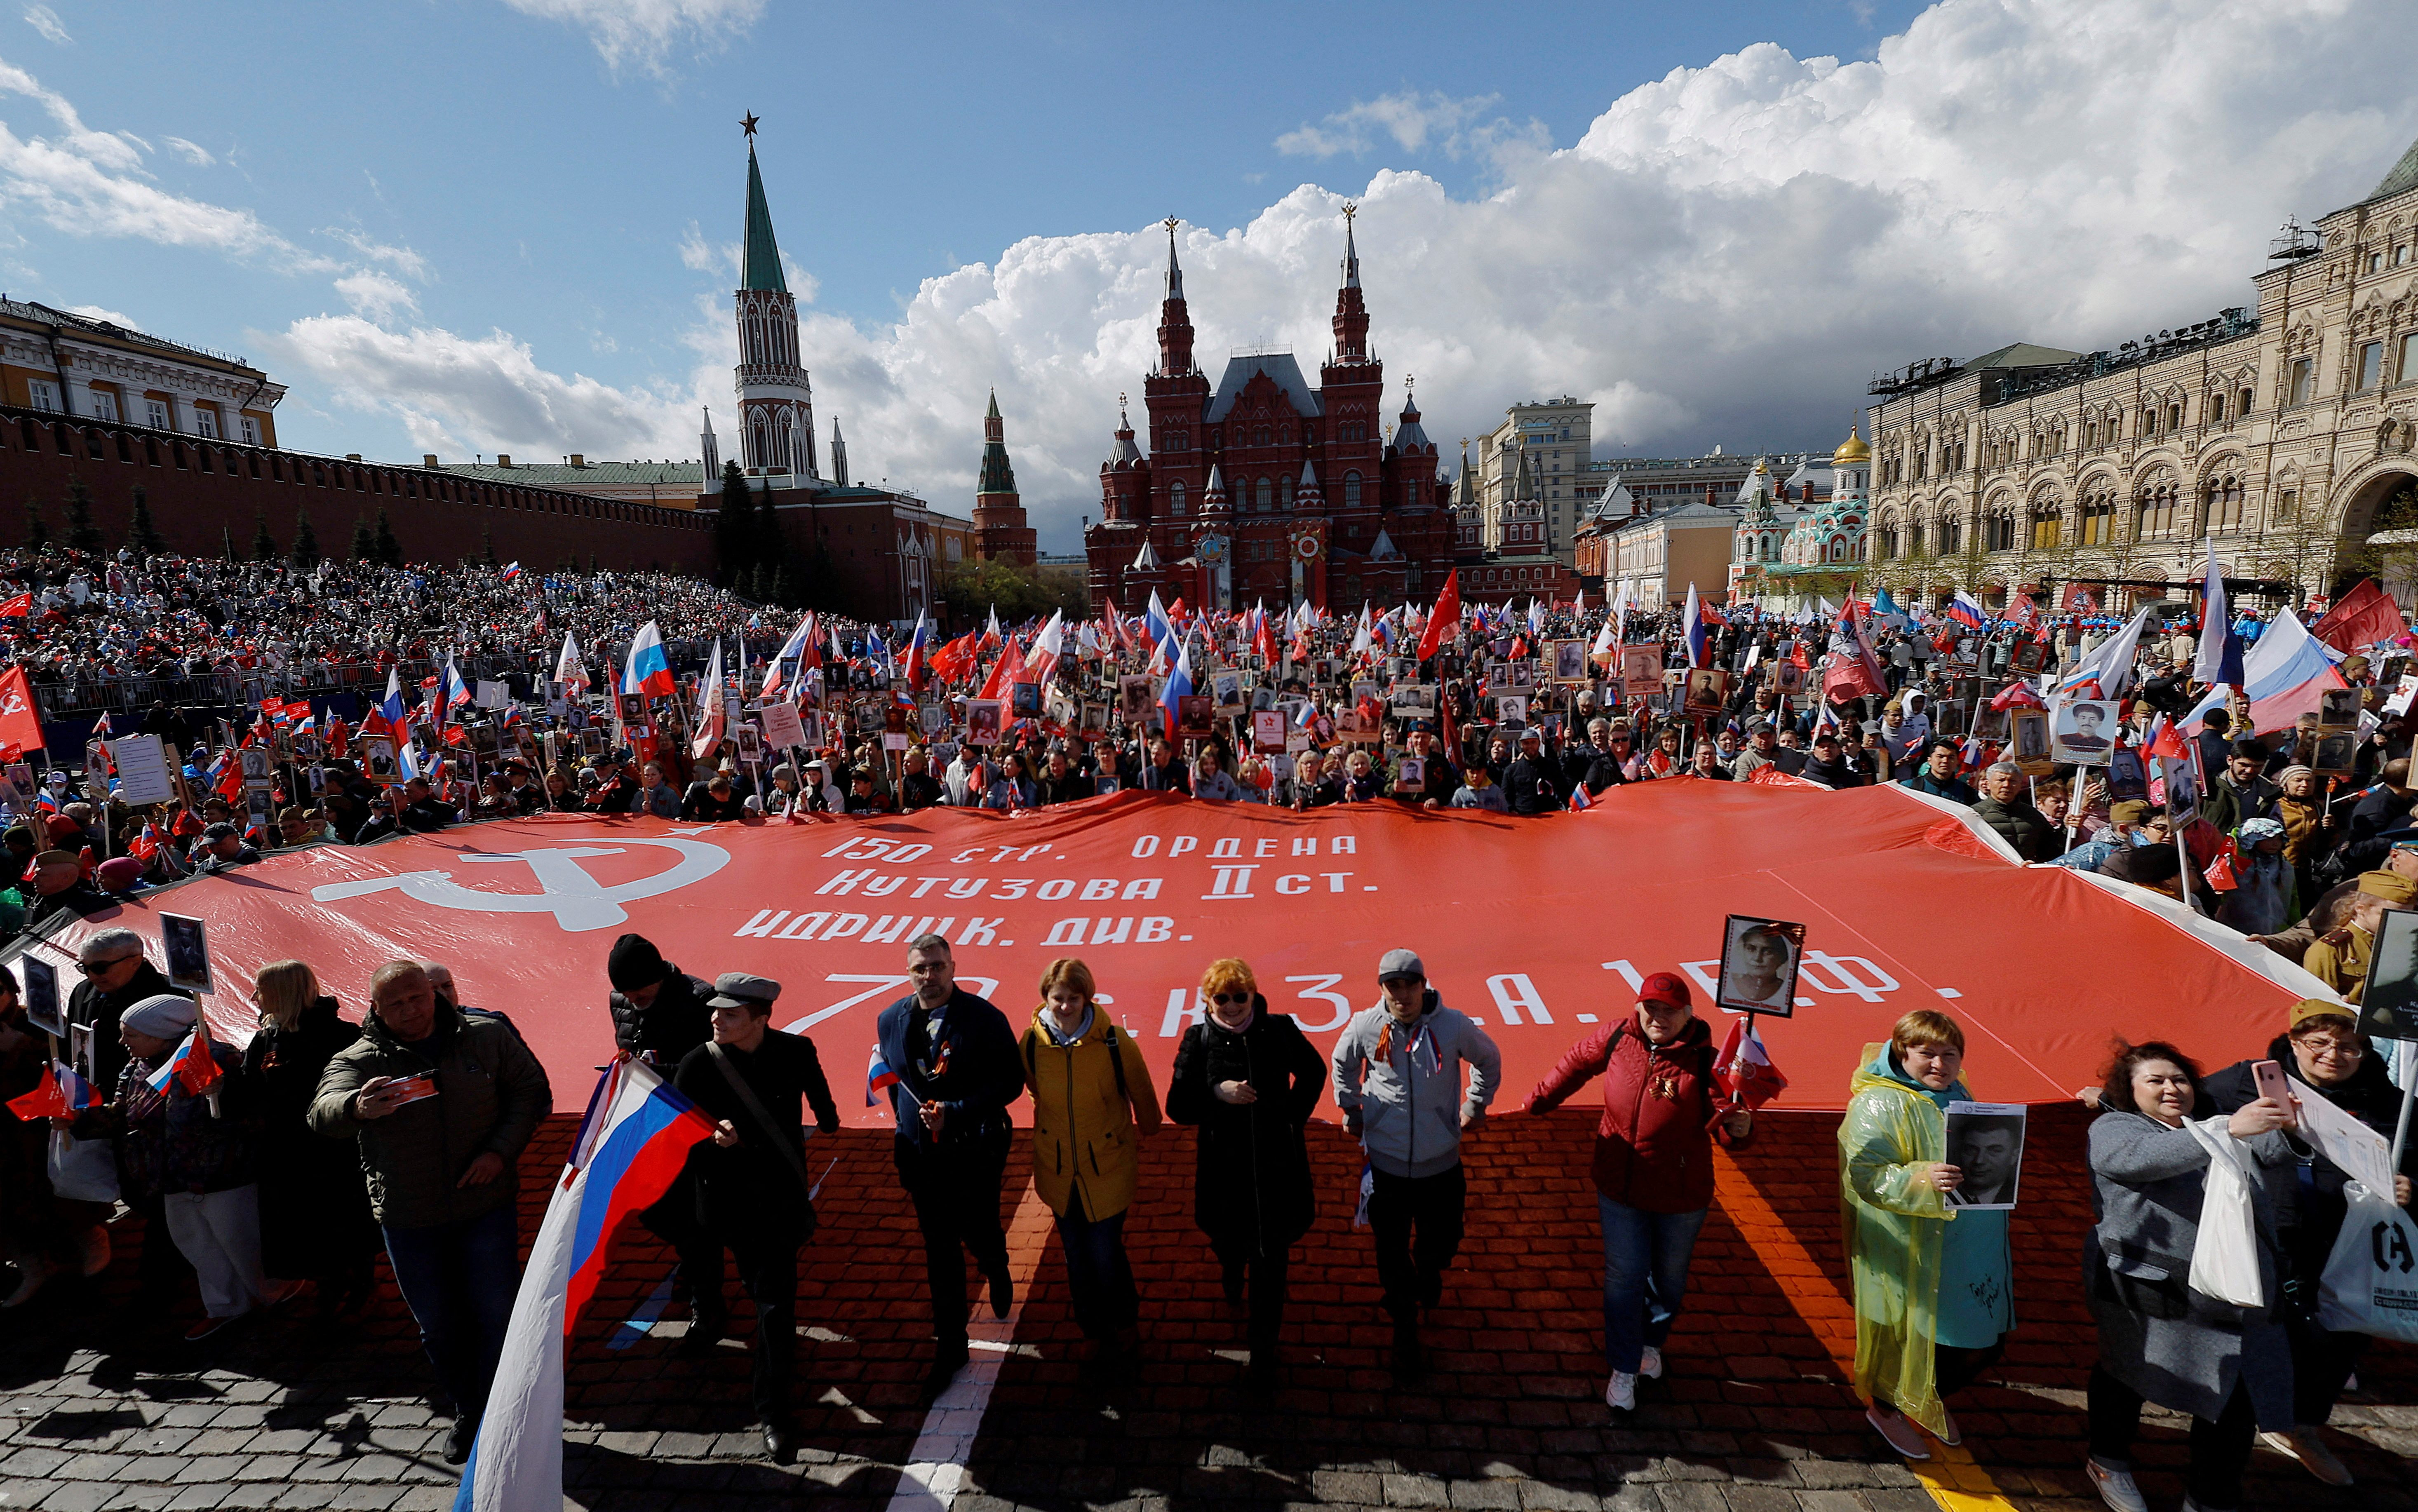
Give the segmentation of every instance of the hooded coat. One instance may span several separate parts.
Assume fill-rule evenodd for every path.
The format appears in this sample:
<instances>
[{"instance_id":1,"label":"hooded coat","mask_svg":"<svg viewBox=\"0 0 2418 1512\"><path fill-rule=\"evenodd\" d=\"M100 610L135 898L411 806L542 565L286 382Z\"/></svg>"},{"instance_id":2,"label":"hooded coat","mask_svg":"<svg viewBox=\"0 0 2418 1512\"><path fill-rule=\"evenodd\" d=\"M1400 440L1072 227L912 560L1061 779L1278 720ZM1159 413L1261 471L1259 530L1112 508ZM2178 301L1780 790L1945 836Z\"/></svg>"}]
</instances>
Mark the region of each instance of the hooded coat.
<instances>
[{"instance_id":1,"label":"hooded coat","mask_svg":"<svg viewBox=\"0 0 2418 1512\"><path fill-rule=\"evenodd\" d=\"M1094 1006L1080 1036L1062 1046L1038 1011L1019 1042L1033 1108L1033 1177L1035 1190L1054 1214L1064 1216L1073 1209L1093 1222L1123 1213L1131 1205L1138 1183L1139 1134L1161 1125L1159 1104L1147 1066L1132 1035L1121 1031Z\"/></svg>"},{"instance_id":2,"label":"hooded coat","mask_svg":"<svg viewBox=\"0 0 2418 1512\"><path fill-rule=\"evenodd\" d=\"M1975 1225L1971 1239L1959 1243L1958 1284L1997 1287L2007 1325L2012 1328L2011 1257L2006 1248L2005 1213L1957 1211L1927 1178L1931 1168L1946 1161L1945 1102L1971 1099L1961 1080L1944 1093L1934 1092L1899 1071L1886 1043L1865 1046L1862 1069L1850 1080L1850 1104L1838 1133L1843 1230L1852 1279L1857 1329L1854 1386L1870 1400L1886 1401L1936 1436L1946 1428L1946 1413L1936 1392L1934 1346L1939 1342L1943 1277L1947 1271L1948 1229L1951 1224Z\"/></svg>"},{"instance_id":3,"label":"hooded coat","mask_svg":"<svg viewBox=\"0 0 2418 1512\"><path fill-rule=\"evenodd\" d=\"M1196 1223L1214 1239L1232 1238L1249 1242L1257 1254L1280 1253L1308 1231L1314 1214L1314 1193L1303 1129L1324 1091L1327 1065L1290 1016L1269 1014L1263 998L1254 993L1252 1021L1237 1033L1208 1016L1187 1030L1176 1051L1165 1105L1170 1121L1198 1127L1195 1195ZM1230 1104L1216 1096L1214 1086L1228 1081L1246 1081L1258 1095L1250 1104Z\"/></svg>"},{"instance_id":4,"label":"hooded coat","mask_svg":"<svg viewBox=\"0 0 2418 1512\"><path fill-rule=\"evenodd\" d=\"M1711 1205L1714 1184L1711 1145L1723 1112L1715 1107L1709 1025L1692 1016L1672 1043L1655 1046L1645 1038L1633 1018L1626 1017L1595 1031L1572 1046L1531 1095L1530 1112L1551 1112L1595 1075L1604 1076L1603 1110L1595 1138L1591 1174L1599 1194L1626 1206L1657 1214L1698 1212Z\"/></svg>"}]
</instances>

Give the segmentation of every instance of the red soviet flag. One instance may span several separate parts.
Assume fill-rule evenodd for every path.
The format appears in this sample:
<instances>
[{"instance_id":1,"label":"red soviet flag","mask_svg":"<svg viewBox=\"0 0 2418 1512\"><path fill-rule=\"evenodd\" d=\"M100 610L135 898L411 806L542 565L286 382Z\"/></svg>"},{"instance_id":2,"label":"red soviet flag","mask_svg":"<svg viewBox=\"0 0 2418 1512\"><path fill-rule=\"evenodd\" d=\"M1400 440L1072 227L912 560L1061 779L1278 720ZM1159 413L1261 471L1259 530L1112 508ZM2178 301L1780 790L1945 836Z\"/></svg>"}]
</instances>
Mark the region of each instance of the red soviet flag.
<instances>
[{"instance_id":1,"label":"red soviet flag","mask_svg":"<svg viewBox=\"0 0 2418 1512\"><path fill-rule=\"evenodd\" d=\"M2344 653L2356 652L2380 642L2390 642L2409 629L2395 601L2382 592L2373 578L2365 578L2337 600L2331 609L2309 630L2312 636Z\"/></svg>"},{"instance_id":2,"label":"red soviet flag","mask_svg":"<svg viewBox=\"0 0 2418 1512\"><path fill-rule=\"evenodd\" d=\"M1734 1021L1714 1068L1714 1078L1734 1106L1759 1107L1787 1087L1787 1079L1770 1060L1768 1050L1753 1029L1751 1014Z\"/></svg>"},{"instance_id":3,"label":"red soviet flag","mask_svg":"<svg viewBox=\"0 0 2418 1512\"><path fill-rule=\"evenodd\" d=\"M1445 634L1458 632L1462 616L1462 608L1456 569L1449 573L1433 608L1428 618L1418 644L1417 659L1423 663L1434 656Z\"/></svg>"},{"instance_id":4,"label":"red soviet flag","mask_svg":"<svg viewBox=\"0 0 2418 1512\"><path fill-rule=\"evenodd\" d=\"M28 750L40 749L45 743L38 704L23 668L19 664L0 673L0 741Z\"/></svg>"}]
</instances>

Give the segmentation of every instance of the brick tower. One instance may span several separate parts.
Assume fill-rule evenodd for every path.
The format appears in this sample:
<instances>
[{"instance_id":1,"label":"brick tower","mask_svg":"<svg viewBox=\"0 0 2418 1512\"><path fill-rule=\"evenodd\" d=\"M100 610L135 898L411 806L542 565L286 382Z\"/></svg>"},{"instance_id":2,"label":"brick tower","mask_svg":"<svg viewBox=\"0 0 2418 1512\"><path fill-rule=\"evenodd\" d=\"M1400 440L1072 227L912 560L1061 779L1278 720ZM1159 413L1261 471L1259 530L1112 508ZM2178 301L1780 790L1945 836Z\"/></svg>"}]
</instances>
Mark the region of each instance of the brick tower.
<instances>
[{"instance_id":1,"label":"brick tower","mask_svg":"<svg viewBox=\"0 0 2418 1512\"><path fill-rule=\"evenodd\" d=\"M985 421L986 443L981 465L972 516L977 534L977 553L984 559L1005 559L1028 568L1036 562L1036 532L1028 526L1003 439L1003 420L993 390Z\"/></svg>"},{"instance_id":2,"label":"brick tower","mask_svg":"<svg viewBox=\"0 0 2418 1512\"><path fill-rule=\"evenodd\" d=\"M740 414L740 450L743 467L752 475L787 475L789 481L777 486L797 486L817 471L810 380L802 361L794 298L788 290L754 147L758 118L750 115L742 123L749 145L742 278L733 298L742 357L735 374Z\"/></svg>"}]
</instances>

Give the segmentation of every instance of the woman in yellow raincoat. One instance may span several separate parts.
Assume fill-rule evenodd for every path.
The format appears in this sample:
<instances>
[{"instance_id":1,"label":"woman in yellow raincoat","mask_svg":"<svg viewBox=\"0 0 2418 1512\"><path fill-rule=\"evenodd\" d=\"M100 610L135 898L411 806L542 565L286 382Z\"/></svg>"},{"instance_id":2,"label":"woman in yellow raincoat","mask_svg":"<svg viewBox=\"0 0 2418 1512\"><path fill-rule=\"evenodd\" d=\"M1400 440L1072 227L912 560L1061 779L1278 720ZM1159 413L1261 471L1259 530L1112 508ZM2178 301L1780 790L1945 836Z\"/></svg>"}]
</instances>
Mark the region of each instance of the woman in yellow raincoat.
<instances>
[{"instance_id":1,"label":"woman in yellow raincoat","mask_svg":"<svg viewBox=\"0 0 2418 1512\"><path fill-rule=\"evenodd\" d=\"M1963 1440L1942 1399L1969 1383L2001 1355L2003 1335L2012 1329L2012 1264L2006 1212L1958 1208L1952 1196L1966 1173L1946 1162L1945 1107L1972 1098L1959 1078L1965 1042L1960 1026L1936 1011L1917 1011L1899 1019L1887 1045L1867 1046L1839 1135L1844 1237L1854 1285L1857 1331L1854 1385L1869 1400L1868 1420L1896 1452L1913 1460L1931 1454L1915 1424L1951 1446Z\"/></svg>"}]
</instances>

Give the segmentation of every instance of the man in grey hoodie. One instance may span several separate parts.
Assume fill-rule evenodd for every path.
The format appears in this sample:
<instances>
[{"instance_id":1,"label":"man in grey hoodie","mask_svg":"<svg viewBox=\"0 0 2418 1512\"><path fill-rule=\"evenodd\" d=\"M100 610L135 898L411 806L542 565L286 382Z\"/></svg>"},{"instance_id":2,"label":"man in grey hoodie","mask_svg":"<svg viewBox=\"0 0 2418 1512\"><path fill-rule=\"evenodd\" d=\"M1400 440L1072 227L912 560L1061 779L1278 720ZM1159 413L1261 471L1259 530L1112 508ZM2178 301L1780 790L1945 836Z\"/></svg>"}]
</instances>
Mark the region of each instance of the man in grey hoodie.
<instances>
[{"instance_id":1,"label":"man in grey hoodie","mask_svg":"<svg viewBox=\"0 0 2418 1512\"><path fill-rule=\"evenodd\" d=\"M1462 1136L1481 1120L1499 1084L1500 1055L1492 1039L1465 1015L1443 1005L1414 952L1398 948L1385 953L1379 967L1381 1000L1350 1020L1332 1052L1336 1097L1349 1133L1362 1142L1371 1171L1368 1215L1373 1233L1385 1306L1395 1321L1395 1369L1406 1378L1420 1373L1418 1314L1440 1304L1444 1272L1457 1255L1463 1230L1465 1185L1460 1153ZM1466 1094L1462 1088L1463 1063L1471 1068Z\"/></svg>"}]
</instances>

